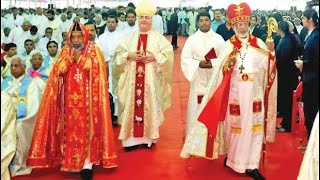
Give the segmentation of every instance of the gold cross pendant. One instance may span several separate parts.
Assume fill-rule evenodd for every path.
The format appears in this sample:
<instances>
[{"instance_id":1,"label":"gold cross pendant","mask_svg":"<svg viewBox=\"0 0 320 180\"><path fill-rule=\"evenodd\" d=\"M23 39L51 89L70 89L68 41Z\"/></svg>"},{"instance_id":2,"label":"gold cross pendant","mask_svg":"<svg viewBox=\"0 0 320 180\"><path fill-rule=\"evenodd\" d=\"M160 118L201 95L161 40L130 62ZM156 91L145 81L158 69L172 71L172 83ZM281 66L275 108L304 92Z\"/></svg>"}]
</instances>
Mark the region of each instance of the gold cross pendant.
<instances>
[{"instance_id":1,"label":"gold cross pendant","mask_svg":"<svg viewBox=\"0 0 320 180\"><path fill-rule=\"evenodd\" d=\"M242 74L242 71L245 69L243 65L241 64L240 68L239 66L240 74Z\"/></svg>"}]
</instances>

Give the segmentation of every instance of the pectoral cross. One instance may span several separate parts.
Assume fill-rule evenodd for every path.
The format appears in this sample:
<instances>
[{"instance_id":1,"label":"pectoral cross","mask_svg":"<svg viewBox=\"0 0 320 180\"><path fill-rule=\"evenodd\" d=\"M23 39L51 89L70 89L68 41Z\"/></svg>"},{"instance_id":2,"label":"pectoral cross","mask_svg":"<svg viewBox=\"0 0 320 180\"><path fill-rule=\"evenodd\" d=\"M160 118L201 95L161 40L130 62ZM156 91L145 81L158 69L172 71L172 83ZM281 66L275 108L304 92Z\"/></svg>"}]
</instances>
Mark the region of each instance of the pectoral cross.
<instances>
[{"instance_id":1,"label":"pectoral cross","mask_svg":"<svg viewBox=\"0 0 320 180\"><path fill-rule=\"evenodd\" d=\"M245 69L243 65L241 64L240 68L239 66L240 74L242 74L242 71Z\"/></svg>"}]
</instances>

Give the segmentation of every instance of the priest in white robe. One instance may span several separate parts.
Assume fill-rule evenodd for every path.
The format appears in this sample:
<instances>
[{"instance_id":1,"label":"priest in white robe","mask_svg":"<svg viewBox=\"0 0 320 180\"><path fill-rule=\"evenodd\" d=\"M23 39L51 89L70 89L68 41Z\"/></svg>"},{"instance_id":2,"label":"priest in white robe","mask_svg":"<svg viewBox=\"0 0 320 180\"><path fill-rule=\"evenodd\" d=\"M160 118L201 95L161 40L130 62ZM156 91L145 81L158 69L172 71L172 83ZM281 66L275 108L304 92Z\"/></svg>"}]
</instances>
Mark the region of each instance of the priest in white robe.
<instances>
[{"instance_id":1,"label":"priest in white robe","mask_svg":"<svg viewBox=\"0 0 320 180\"><path fill-rule=\"evenodd\" d=\"M197 22L199 29L196 33L188 38L183 48L181 56L181 68L183 73L186 78L190 83L190 90L188 102L187 118L186 125L187 125L186 134L190 131L192 125L197 119L197 115L198 107L205 92L210 78L212 74L212 62L217 61L217 57L220 57L226 44L223 38L218 34L214 32L210 29L211 22L209 13L205 12L201 12L197 18ZM206 57L207 54L213 51L217 54L215 57Z\"/></svg>"},{"instance_id":2,"label":"priest in white robe","mask_svg":"<svg viewBox=\"0 0 320 180\"><path fill-rule=\"evenodd\" d=\"M9 155L4 157L1 155L1 164L3 168L7 167L12 160L12 164L10 167L11 176L14 176L30 174L32 169L26 166L26 162L30 146L32 140L34 127L41 97L41 93L36 81L26 74L25 69L25 65L19 56L13 56L11 63L11 71L12 75L4 79L1 83L1 97L10 96L10 98L6 97L1 100L5 100L8 102L0 102L8 104L5 108L1 108L1 113L11 113L16 110L15 116L7 114L6 119L4 119L4 123L8 123L10 129L6 129L7 138L1 134L1 152L3 151ZM13 128L11 122L15 120L15 128ZM11 157L15 147L15 153L13 159ZM3 120L1 118L1 126Z\"/></svg>"},{"instance_id":3,"label":"priest in white robe","mask_svg":"<svg viewBox=\"0 0 320 180\"><path fill-rule=\"evenodd\" d=\"M118 19L114 16L108 16L107 21L107 28L104 32L104 33L100 35L97 41L97 43L101 49L103 54L105 58L105 61L108 62L108 67L110 67L108 70L109 76L108 74L109 92L112 94L114 106L114 116L118 116L118 99L116 95L114 94L113 89L113 85L112 80L113 82L112 67L113 61L116 47L120 44L124 37L124 35L122 31L118 30Z\"/></svg>"},{"instance_id":4,"label":"priest in white robe","mask_svg":"<svg viewBox=\"0 0 320 180\"><path fill-rule=\"evenodd\" d=\"M164 120L164 113L171 105L171 92L173 57L173 48L169 41L159 32L152 30L152 17L156 11L156 7L148 0L142 0L137 7L136 12L138 17L139 31L129 34L119 46L115 49L115 57L113 63L113 84L114 92L119 98L119 112L118 121L121 126L119 137L125 150L132 150L141 145L149 147L159 139L159 129Z\"/></svg>"}]
</instances>

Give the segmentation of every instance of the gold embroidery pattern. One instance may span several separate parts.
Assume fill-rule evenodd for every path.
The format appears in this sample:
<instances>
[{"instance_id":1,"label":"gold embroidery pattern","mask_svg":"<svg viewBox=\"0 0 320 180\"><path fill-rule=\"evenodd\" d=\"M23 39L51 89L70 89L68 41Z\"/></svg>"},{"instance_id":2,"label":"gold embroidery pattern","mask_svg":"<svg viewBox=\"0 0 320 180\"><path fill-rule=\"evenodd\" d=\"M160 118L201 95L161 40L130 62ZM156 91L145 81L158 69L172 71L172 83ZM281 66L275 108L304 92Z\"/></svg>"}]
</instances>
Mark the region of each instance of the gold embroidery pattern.
<instances>
[{"instance_id":1,"label":"gold embroidery pattern","mask_svg":"<svg viewBox=\"0 0 320 180\"><path fill-rule=\"evenodd\" d=\"M262 124L256 124L258 125L253 125L251 130L253 131L251 132L262 132L263 128Z\"/></svg>"}]
</instances>

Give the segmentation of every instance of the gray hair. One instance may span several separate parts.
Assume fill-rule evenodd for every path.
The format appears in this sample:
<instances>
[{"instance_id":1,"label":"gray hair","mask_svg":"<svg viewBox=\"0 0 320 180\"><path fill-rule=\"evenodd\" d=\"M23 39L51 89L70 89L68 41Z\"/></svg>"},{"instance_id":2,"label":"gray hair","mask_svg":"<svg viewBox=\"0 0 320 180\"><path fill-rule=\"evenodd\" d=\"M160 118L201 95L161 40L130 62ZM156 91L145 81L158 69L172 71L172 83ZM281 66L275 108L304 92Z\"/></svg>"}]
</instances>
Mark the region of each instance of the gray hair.
<instances>
[{"instance_id":1,"label":"gray hair","mask_svg":"<svg viewBox=\"0 0 320 180\"><path fill-rule=\"evenodd\" d=\"M32 50L30 54L31 56L30 62L31 60L35 55L40 55L43 59L43 57L42 53L38 50Z\"/></svg>"},{"instance_id":2,"label":"gray hair","mask_svg":"<svg viewBox=\"0 0 320 180\"><path fill-rule=\"evenodd\" d=\"M102 15L100 14L96 14L95 19L99 18L102 19Z\"/></svg>"},{"instance_id":3,"label":"gray hair","mask_svg":"<svg viewBox=\"0 0 320 180\"><path fill-rule=\"evenodd\" d=\"M31 25L30 21L26 20L24 20L22 25Z\"/></svg>"},{"instance_id":4,"label":"gray hair","mask_svg":"<svg viewBox=\"0 0 320 180\"><path fill-rule=\"evenodd\" d=\"M10 62L14 61L12 60L18 60L25 68L26 66L26 62L22 57L18 55L15 55L10 58Z\"/></svg>"},{"instance_id":5,"label":"gray hair","mask_svg":"<svg viewBox=\"0 0 320 180\"><path fill-rule=\"evenodd\" d=\"M64 16L67 17L67 14L65 13L61 13L60 17Z\"/></svg>"}]
</instances>

